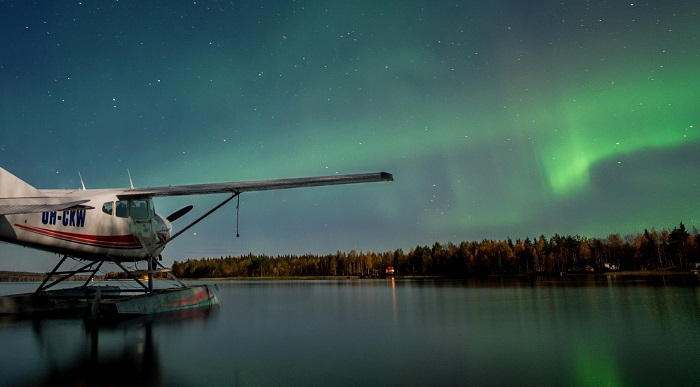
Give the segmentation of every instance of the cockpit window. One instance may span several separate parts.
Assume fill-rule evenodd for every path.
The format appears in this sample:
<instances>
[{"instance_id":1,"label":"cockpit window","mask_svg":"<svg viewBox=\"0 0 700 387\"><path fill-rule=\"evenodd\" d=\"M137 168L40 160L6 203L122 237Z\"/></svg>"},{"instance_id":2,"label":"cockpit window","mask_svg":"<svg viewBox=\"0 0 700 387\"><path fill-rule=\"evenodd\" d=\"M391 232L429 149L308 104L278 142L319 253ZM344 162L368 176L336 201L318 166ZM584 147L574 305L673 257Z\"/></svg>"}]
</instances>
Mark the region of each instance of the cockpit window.
<instances>
[{"instance_id":1,"label":"cockpit window","mask_svg":"<svg viewBox=\"0 0 700 387\"><path fill-rule=\"evenodd\" d=\"M105 202L102 207L102 211L107 214L112 215L113 213L113 207L114 203L112 202Z\"/></svg>"},{"instance_id":2,"label":"cockpit window","mask_svg":"<svg viewBox=\"0 0 700 387\"><path fill-rule=\"evenodd\" d=\"M129 211L131 219L141 220L150 218L149 217L148 204L148 200L144 199L135 199L130 201L130 211Z\"/></svg>"},{"instance_id":3,"label":"cockpit window","mask_svg":"<svg viewBox=\"0 0 700 387\"><path fill-rule=\"evenodd\" d=\"M135 220L144 220L154 217L154 210L150 199L132 199L130 200L121 200L116 202L116 217L126 218L129 217ZM107 213L111 213L111 207L112 203L108 202L103 205L103 211Z\"/></svg>"},{"instance_id":4,"label":"cockpit window","mask_svg":"<svg viewBox=\"0 0 700 387\"><path fill-rule=\"evenodd\" d=\"M119 217L124 218L128 217L128 201L126 200L121 200L116 203L116 216Z\"/></svg>"}]
</instances>

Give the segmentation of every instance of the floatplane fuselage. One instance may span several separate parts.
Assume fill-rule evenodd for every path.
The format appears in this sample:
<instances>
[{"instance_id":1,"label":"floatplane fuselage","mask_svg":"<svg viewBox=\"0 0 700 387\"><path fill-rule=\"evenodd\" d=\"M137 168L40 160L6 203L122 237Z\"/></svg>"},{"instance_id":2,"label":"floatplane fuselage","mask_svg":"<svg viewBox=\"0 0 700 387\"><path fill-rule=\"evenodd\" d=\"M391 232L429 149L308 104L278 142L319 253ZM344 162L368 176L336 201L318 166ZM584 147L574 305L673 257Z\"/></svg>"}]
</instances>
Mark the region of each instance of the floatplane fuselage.
<instances>
[{"instance_id":1,"label":"floatplane fuselage","mask_svg":"<svg viewBox=\"0 0 700 387\"><path fill-rule=\"evenodd\" d=\"M22 214L12 214L0 216L0 240L6 242L82 259L97 261L109 261L114 260L122 262L144 261L151 257L160 255L171 235L172 227L171 222L163 216L156 214L152 198L127 198L121 199L112 193L78 191L70 193L73 198L86 198L83 204L61 210Z\"/></svg>"},{"instance_id":2,"label":"floatplane fuselage","mask_svg":"<svg viewBox=\"0 0 700 387\"><path fill-rule=\"evenodd\" d=\"M170 271L157 262L166 245L189 228L244 192L387 181L393 180L392 174L384 172L283 179L167 186L150 188L100 189L59 190L55 189L39 190L0 167L0 241L60 254L64 257L48 275L34 294L39 294L58 283L79 273L89 273L89 280L93 278L104 262L112 262L141 285L145 293L153 293L153 273ZM173 222L191 210L193 206L187 206L165 217L156 213L152 198L159 197L210 194L229 193L221 203L176 233L171 235ZM172 298L174 293L155 295L146 313L164 311L171 307L195 306L212 301L210 289L200 290L188 288L178 280L184 290L180 296ZM65 271L57 270L68 257L85 263L80 269ZM125 268L124 262L148 262L148 271L135 271ZM13 299L11 307L3 307L7 300L0 300L0 313L7 313L19 308ZM122 301L119 307L138 312L144 307L142 303L131 305ZM137 277L142 274L148 275L148 285L142 283ZM193 304L183 303L184 299Z\"/></svg>"}]
</instances>

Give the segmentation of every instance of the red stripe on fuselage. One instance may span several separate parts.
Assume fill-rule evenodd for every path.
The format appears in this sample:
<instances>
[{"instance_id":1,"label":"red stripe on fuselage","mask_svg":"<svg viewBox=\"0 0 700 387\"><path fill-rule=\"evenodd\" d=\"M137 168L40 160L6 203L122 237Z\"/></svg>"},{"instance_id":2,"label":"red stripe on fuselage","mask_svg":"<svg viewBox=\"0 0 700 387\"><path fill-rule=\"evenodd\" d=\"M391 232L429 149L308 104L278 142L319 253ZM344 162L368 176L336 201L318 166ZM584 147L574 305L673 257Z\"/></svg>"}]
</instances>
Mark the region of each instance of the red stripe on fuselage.
<instances>
[{"instance_id":1,"label":"red stripe on fuselage","mask_svg":"<svg viewBox=\"0 0 700 387\"><path fill-rule=\"evenodd\" d=\"M66 241L103 248L122 249L138 249L142 248L140 241L133 234L119 235L94 235L73 233L53 230L42 228L26 226L19 224L15 224L14 226L29 232Z\"/></svg>"}]
</instances>

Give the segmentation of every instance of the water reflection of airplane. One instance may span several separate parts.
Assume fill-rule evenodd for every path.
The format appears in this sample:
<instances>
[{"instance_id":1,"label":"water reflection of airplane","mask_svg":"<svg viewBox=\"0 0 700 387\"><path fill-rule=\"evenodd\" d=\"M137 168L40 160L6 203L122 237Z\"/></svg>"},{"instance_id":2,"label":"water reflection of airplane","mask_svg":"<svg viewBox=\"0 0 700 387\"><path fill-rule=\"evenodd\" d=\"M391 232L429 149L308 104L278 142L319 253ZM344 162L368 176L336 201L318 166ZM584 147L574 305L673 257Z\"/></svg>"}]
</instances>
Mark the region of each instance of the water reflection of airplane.
<instances>
[{"instance_id":1,"label":"water reflection of airplane","mask_svg":"<svg viewBox=\"0 0 700 387\"><path fill-rule=\"evenodd\" d=\"M50 325L57 320L35 320L33 330L40 350L49 363L44 369L43 373L26 384L34 386L108 386L127 385L134 386L143 385L153 386L164 385L164 374L158 350L158 344L154 337L154 330L165 328L172 330L174 325L188 326L194 323L206 323L215 312L217 308L197 308L156 315L143 316L133 319L114 321L108 325L85 320L84 332L77 337L61 337L61 341L70 340L77 345L72 353L63 347L51 345L52 340L58 338ZM101 338L104 343L100 346Z\"/></svg>"},{"instance_id":2,"label":"water reflection of airplane","mask_svg":"<svg viewBox=\"0 0 700 387\"><path fill-rule=\"evenodd\" d=\"M211 305L217 302L216 289L206 286L188 287L178 280L160 263L162 250L178 236L244 192L387 181L393 180L392 175L385 172L300 178L186 185L144 188L108 189L85 189L84 183L81 190L37 189L0 167L0 241L53 252L64 256L33 294L0 298L0 313L30 313L52 309L86 307L88 300L92 300L92 314L135 314L156 313L185 308ZM159 197L207 194L230 193L226 199L172 236L172 223L190 211L193 206L187 206L165 217L155 213L152 197ZM138 284L138 289L128 289L144 293L147 297L114 298L128 290L123 288L87 286L106 261L116 265ZM154 273L169 273L180 285L179 289L153 290L153 277ZM77 274L86 274L88 279L82 287L64 291L56 291L47 289ZM77 260L81 266L76 270L59 271L68 258ZM139 262L146 262L148 270L137 270L135 266ZM140 279L145 274L146 282Z\"/></svg>"}]
</instances>

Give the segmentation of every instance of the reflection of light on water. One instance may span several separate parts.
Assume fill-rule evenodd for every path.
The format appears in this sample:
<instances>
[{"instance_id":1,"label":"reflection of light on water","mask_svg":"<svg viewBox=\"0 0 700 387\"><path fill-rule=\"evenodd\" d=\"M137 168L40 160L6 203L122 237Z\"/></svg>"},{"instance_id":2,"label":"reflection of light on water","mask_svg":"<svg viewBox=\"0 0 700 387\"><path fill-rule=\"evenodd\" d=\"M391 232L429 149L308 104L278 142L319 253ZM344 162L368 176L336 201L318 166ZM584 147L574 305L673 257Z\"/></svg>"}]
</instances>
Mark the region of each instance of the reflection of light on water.
<instances>
[{"instance_id":1,"label":"reflection of light on water","mask_svg":"<svg viewBox=\"0 0 700 387\"><path fill-rule=\"evenodd\" d=\"M143 321L99 330L99 351L91 355L91 337L80 321L21 322L0 326L0 385L68 384L77 377L75 365L82 364L104 378L131 378L122 384L179 385L325 385L332 379L335 385L387 384L426 385L691 385L699 379L700 291L696 281L691 287L666 286L664 282L647 285L636 280L573 276L562 278L504 278L461 280L409 280L385 278L380 280L227 282L222 286L222 304L216 318L175 319L153 322L152 339L148 339ZM398 318L398 296L403 310Z\"/></svg>"},{"instance_id":2,"label":"reflection of light on water","mask_svg":"<svg viewBox=\"0 0 700 387\"><path fill-rule=\"evenodd\" d=\"M575 380L575 385L580 386L619 386L623 385L615 358L612 353L612 350L603 343L591 343L585 338L581 338L575 341L573 357L573 369Z\"/></svg>"},{"instance_id":3,"label":"reflection of light on water","mask_svg":"<svg viewBox=\"0 0 700 387\"><path fill-rule=\"evenodd\" d=\"M392 307L394 320L396 323L397 319L397 304L396 297L395 278L391 276L392 301Z\"/></svg>"}]
</instances>

